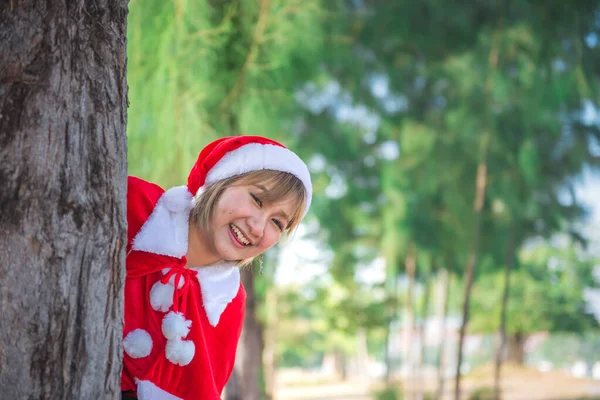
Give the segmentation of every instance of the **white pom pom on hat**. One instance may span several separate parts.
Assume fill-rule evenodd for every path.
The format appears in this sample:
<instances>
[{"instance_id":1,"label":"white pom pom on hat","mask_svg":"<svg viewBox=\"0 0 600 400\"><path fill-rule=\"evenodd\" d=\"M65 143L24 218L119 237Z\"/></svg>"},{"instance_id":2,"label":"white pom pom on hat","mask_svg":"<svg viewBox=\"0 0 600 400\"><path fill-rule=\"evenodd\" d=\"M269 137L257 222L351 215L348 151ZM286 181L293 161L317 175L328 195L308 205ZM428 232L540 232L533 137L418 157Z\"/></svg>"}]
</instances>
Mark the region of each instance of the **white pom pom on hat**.
<instances>
[{"instance_id":1,"label":"white pom pom on hat","mask_svg":"<svg viewBox=\"0 0 600 400\"><path fill-rule=\"evenodd\" d=\"M161 201L163 201L167 209L172 212L179 212L190 211L193 206L193 197L188 190L187 186L177 186L179 187L174 187L166 191L161 198Z\"/></svg>"}]
</instances>

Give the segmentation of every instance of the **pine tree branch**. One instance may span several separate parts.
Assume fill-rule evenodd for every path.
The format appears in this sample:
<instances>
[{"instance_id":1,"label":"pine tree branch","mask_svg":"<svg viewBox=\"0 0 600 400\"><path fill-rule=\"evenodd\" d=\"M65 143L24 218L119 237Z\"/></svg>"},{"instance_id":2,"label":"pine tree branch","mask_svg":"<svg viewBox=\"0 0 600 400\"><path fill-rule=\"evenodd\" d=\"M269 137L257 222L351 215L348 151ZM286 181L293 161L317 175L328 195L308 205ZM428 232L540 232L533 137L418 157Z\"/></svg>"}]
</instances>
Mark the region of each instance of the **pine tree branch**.
<instances>
[{"instance_id":1,"label":"pine tree branch","mask_svg":"<svg viewBox=\"0 0 600 400\"><path fill-rule=\"evenodd\" d=\"M209 37L212 37L220 35L227 30L227 25L231 22L235 8L231 7L227 9L226 14L221 22L217 27L210 29L204 29L187 35L187 39L196 39L200 38L205 39Z\"/></svg>"},{"instance_id":2,"label":"pine tree branch","mask_svg":"<svg viewBox=\"0 0 600 400\"><path fill-rule=\"evenodd\" d=\"M259 48L263 41L267 23L267 19L270 2L270 0L261 0L259 14L255 29L251 46L244 63L241 68L235 83L218 108L223 109L228 107L243 89L247 73L257 57Z\"/></svg>"}]
</instances>

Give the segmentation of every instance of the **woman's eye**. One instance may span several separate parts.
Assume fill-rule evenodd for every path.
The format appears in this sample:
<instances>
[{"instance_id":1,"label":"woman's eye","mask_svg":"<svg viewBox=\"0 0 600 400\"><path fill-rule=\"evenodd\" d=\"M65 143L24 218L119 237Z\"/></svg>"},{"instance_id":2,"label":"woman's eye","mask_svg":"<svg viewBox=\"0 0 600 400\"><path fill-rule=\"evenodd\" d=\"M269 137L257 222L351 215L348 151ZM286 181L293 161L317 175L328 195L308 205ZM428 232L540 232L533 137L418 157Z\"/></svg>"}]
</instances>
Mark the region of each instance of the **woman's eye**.
<instances>
[{"instance_id":1,"label":"woman's eye","mask_svg":"<svg viewBox=\"0 0 600 400\"><path fill-rule=\"evenodd\" d=\"M251 196L256 203L261 209L263 205L263 204L261 200L255 195L251 193Z\"/></svg>"},{"instance_id":2,"label":"woman's eye","mask_svg":"<svg viewBox=\"0 0 600 400\"><path fill-rule=\"evenodd\" d=\"M281 232L282 230L283 232L283 227L282 223L278 220L276 219L272 219L272 220Z\"/></svg>"}]
</instances>

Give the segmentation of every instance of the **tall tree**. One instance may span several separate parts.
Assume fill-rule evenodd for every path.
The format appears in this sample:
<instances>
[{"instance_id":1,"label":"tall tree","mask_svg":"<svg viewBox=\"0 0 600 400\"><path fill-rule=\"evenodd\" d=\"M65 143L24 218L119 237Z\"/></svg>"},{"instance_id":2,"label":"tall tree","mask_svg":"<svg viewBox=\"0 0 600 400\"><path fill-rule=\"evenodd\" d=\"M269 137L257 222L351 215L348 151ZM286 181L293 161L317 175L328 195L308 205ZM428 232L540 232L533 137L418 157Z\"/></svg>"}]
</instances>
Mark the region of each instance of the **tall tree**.
<instances>
[{"instance_id":1,"label":"tall tree","mask_svg":"<svg viewBox=\"0 0 600 400\"><path fill-rule=\"evenodd\" d=\"M120 380L124 267L126 240L126 138L125 134L127 97L126 74L126 31L127 1L100 0L95 2L77 1L62 2L6 1L0 9L0 178L3 186L0 196L0 273L3 277L0 289L0 392L6 398L42 398L65 399L120 398Z\"/></svg>"},{"instance_id":2,"label":"tall tree","mask_svg":"<svg viewBox=\"0 0 600 400\"><path fill-rule=\"evenodd\" d=\"M142 1L132 0L129 34L132 44L129 49L132 69L132 118L128 129L132 173L166 186L180 185L202 146L214 137L245 134L270 136L295 150L298 139L294 134L294 116L298 108L294 92L314 72L320 49L322 14L321 1L285 0L264 0L248 2L239 0L182 2ZM247 399L262 398L261 370L262 362L261 349L246 349L243 363L237 362L235 376L248 376L237 383ZM259 312L264 294L254 280L254 274L244 273L244 279L249 299L256 299L256 307L249 307L243 334L243 343L264 343ZM236 398L235 390L229 388L227 398ZM166 146L173 150L164 155Z\"/></svg>"}]
</instances>

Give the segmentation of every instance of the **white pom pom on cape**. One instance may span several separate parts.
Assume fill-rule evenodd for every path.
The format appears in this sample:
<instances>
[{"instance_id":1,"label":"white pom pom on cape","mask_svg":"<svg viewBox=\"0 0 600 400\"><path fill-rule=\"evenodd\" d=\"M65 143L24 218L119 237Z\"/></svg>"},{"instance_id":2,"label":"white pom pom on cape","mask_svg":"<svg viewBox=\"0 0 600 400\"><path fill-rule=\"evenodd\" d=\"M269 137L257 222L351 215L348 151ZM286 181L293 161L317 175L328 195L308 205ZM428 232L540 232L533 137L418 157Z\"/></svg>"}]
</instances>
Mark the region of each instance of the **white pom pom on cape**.
<instances>
[{"instance_id":1,"label":"white pom pom on cape","mask_svg":"<svg viewBox=\"0 0 600 400\"><path fill-rule=\"evenodd\" d=\"M124 350L129 356L136 359L146 357L151 353L153 342L151 337L149 333L142 329L135 329L127 334L123 341Z\"/></svg>"},{"instance_id":2,"label":"white pom pom on cape","mask_svg":"<svg viewBox=\"0 0 600 400\"><path fill-rule=\"evenodd\" d=\"M164 336L169 340L183 338L188 335L192 322L191 320L186 320L183 314L179 312L170 311L163 319L162 324L162 331Z\"/></svg>"},{"instance_id":3,"label":"white pom pom on cape","mask_svg":"<svg viewBox=\"0 0 600 400\"><path fill-rule=\"evenodd\" d=\"M165 352L166 358L171 362L180 366L184 366L190 363L194 356L195 352L195 346L193 342L189 340L182 340L178 338L176 339L168 340L166 345Z\"/></svg>"},{"instance_id":4,"label":"white pom pom on cape","mask_svg":"<svg viewBox=\"0 0 600 400\"><path fill-rule=\"evenodd\" d=\"M159 279L152 287L149 294L151 307L156 311L167 312L173 303L174 287L169 284L162 284Z\"/></svg>"}]
</instances>

